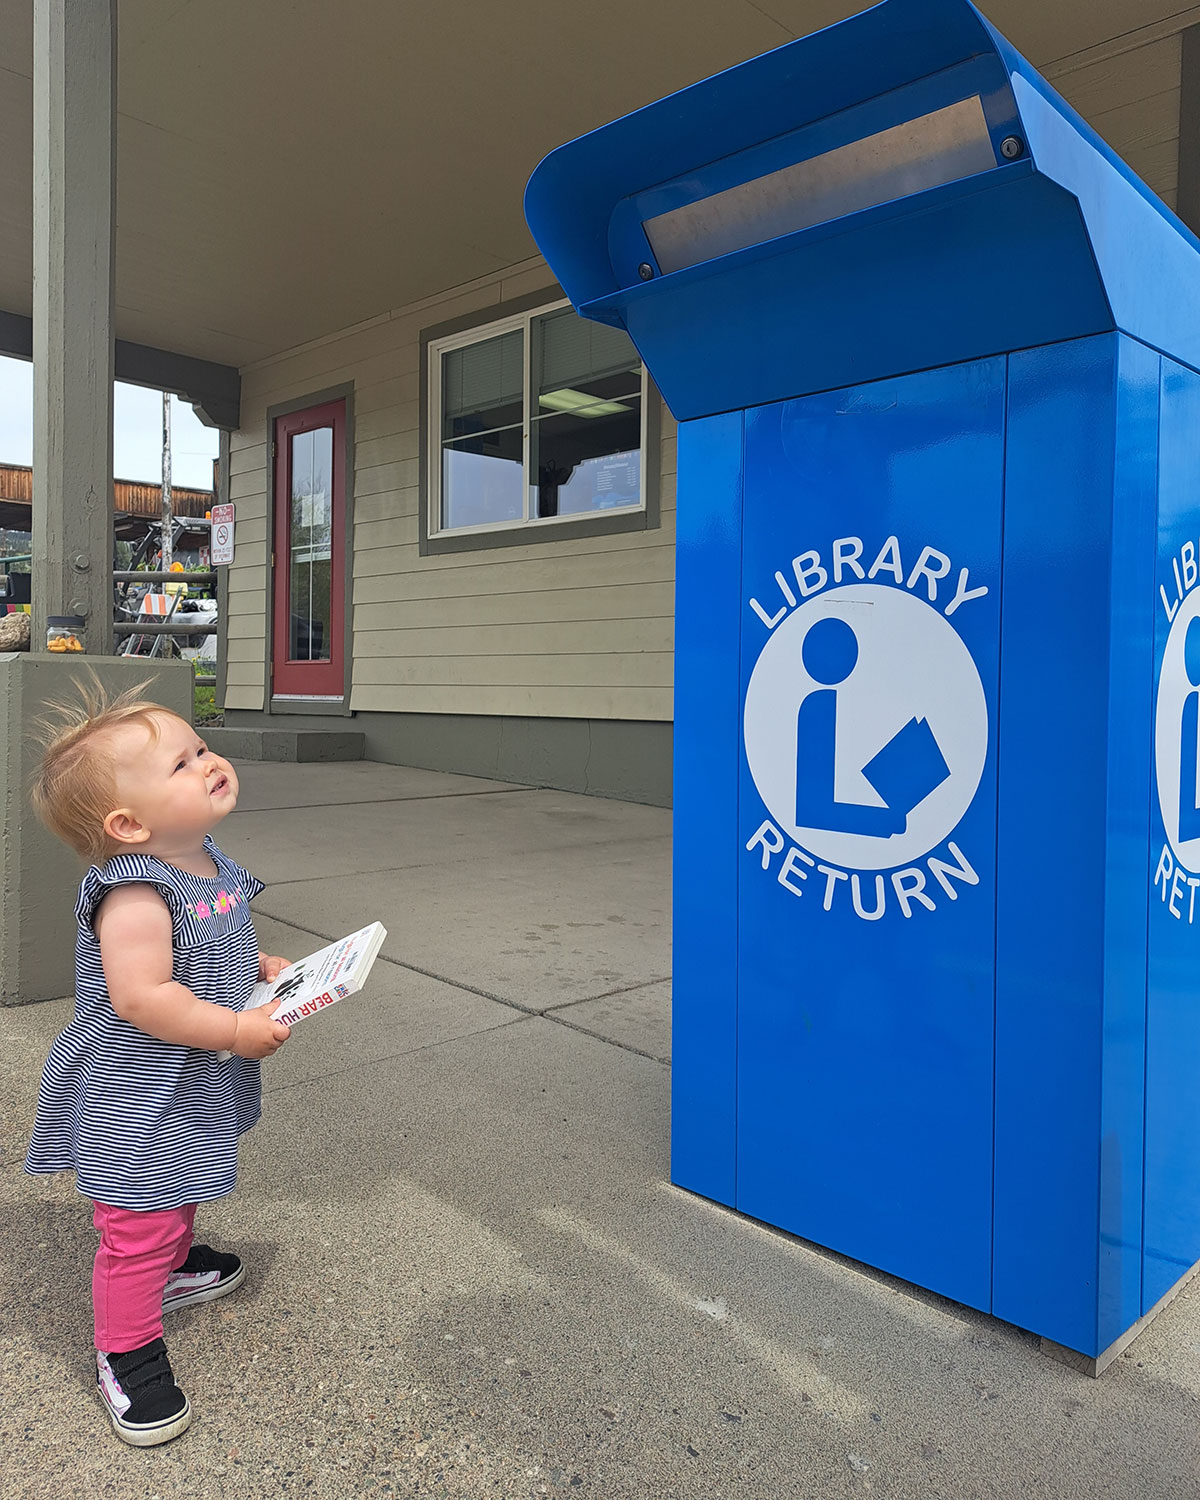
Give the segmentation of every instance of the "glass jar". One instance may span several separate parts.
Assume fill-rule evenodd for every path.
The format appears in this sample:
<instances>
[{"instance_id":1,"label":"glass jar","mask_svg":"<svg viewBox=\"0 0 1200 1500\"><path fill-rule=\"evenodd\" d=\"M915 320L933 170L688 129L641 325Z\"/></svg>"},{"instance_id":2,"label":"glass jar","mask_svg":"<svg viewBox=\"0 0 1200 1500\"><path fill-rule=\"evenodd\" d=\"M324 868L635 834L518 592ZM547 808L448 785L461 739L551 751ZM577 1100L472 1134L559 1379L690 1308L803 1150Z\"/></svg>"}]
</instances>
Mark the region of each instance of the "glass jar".
<instances>
[{"instance_id":1,"label":"glass jar","mask_svg":"<svg viewBox=\"0 0 1200 1500\"><path fill-rule=\"evenodd\" d=\"M46 648L48 652L59 653L83 653L86 649L86 622L83 617L75 615L48 616L47 627Z\"/></svg>"}]
</instances>

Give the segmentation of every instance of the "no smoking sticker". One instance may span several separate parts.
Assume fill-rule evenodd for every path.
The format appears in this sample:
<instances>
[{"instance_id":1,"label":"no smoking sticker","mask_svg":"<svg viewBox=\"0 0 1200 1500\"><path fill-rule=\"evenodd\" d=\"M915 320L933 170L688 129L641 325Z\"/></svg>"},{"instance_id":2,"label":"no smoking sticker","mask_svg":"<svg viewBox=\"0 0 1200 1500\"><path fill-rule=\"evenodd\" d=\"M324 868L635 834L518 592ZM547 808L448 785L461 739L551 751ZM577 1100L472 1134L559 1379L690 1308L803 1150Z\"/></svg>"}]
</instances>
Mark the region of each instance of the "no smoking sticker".
<instances>
[{"instance_id":1,"label":"no smoking sticker","mask_svg":"<svg viewBox=\"0 0 1200 1500\"><path fill-rule=\"evenodd\" d=\"M230 504L214 506L211 513L211 561L213 566L230 565L234 560L234 506Z\"/></svg>"}]
</instances>

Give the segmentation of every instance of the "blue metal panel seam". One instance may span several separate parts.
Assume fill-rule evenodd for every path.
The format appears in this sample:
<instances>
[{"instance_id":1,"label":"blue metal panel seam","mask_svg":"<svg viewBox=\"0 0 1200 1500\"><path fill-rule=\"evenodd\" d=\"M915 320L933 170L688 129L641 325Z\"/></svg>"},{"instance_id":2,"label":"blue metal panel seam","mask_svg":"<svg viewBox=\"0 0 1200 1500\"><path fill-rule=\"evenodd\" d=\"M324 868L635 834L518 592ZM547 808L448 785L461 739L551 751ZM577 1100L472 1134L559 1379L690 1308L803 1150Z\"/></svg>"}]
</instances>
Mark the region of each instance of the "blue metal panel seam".
<instances>
[{"instance_id":1,"label":"blue metal panel seam","mask_svg":"<svg viewBox=\"0 0 1200 1500\"><path fill-rule=\"evenodd\" d=\"M742 417L740 412L680 425L678 478L686 499L680 519L677 565L677 664L675 690L674 962L671 1181L730 1207L734 1207L734 1038L728 1035L736 1020L736 890L737 858L735 786L729 786L730 753L736 754L741 530Z\"/></svg>"},{"instance_id":2,"label":"blue metal panel seam","mask_svg":"<svg viewBox=\"0 0 1200 1500\"><path fill-rule=\"evenodd\" d=\"M1099 1347L1104 1168L1102 1143L1105 1114L1106 1056L1102 1044L1099 1081L1096 1097L1097 1110L1095 1136L1097 1143L1095 1170L1096 1177L1097 1231L1094 1248L1093 1285L1095 1289L1094 1340L1096 1356L1103 1352ZM1109 565L1104 578L1106 597L1104 616L1108 623L1109 636L1106 642L1107 677L1106 690L1106 720L1111 712L1113 685L1112 655L1113 605L1112 570L1115 565L1112 544L1115 528L1115 510L1117 491L1117 445L1114 438L1109 505ZM1111 362L1114 413L1120 418L1120 335L1113 340ZM1106 948L1108 939L1107 917L1110 898L1109 881L1104 882L1101 928ZM1106 864L1108 859L1108 844L1112 831L1108 824L1108 810L1106 805ZM1104 1008L1102 1004L1100 1025L1102 1038L1104 1029ZM1095 260L1090 234L1087 245ZM1108 975L1106 962L1104 972L1106 990ZM1106 765L1106 784L1109 769Z\"/></svg>"},{"instance_id":3,"label":"blue metal panel seam","mask_svg":"<svg viewBox=\"0 0 1200 1500\"><path fill-rule=\"evenodd\" d=\"M991 1228L989 1247L988 1307L990 1312L995 1302L995 1249L997 1153L998 996L996 980L999 964L999 937L998 880L993 893L994 912L992 978L993 1000L992 1077ZM1005 533L1008 468L1008 435L1011 356L1005 356L1004 379L999 546L999 617L1004 619ZM1001 628L997 645L995 823L999 830L1001 775L1003 748L1004 703L1003 632Z\"/></svg>"},{"instance_id":4,"label":"blue metal panel seam","mask_svg":"<svg viewBox=\"0 0 1200 1500\"><path fill-rule=\"evenodd\" d=\"M1145 985L1146 1001L1143 1028L1142 1149L1142 1199L1139 1310L1145 1314L1147 1219L1146 1205L1148 1112L1150 1079L1149 1074L1150 973L1151 949L1148 920L1145 968ZM1159 475L1161 466L1163 358L1161 350L1158 357L1158 400L1157 439L1155 445L1155 544L1157 549L1158 497ZM1150 884L1153 859L1153 842L1148 833L1153 826L1156 791L1155 775L1153 771L1147 789L1147 864L1146 868L1147 890L1153 889ZM1150 765L1154 766L1155 716L1152 712L1146 724ZM1152 675L1155 669L1156 652L1152 641Z\"/></svg>"},{"instance_id":5,"label":"blue metal panel seam","mask_svg":"<svg viewBox=\"0 0 1200 1500\"><path fill-rule=\"evenodd\" d=\"M1197 517L1195 476L1200 470L1200 378L1177 361L1164 357L1160 364L1154 621L1153 721L1155 729L1150 841L1158 856L1150 900L1148 1013L1146 1034L1143 1314L1156 1304L1200 1257L1200 1096L1196 1089L1196 1060L1200 1053L1200 1011L1196 1004L1195 931L1192 906L1180 910L1178 881L1193 879L1197 851L1184 825L1183 809L1192 805L1182 793L1195 773L1185 767L1183 744L1188 732L1181 697L1196 675L1183 650L1200 597L1184 560L1185 550L1194 558ZM1168 863L1173 853L1171 889L1164 896ZM1184 584L1168 596L1182 563ZM1171 748L1178 732L1181 749Z\"/></svg>"},{"instance_id":6,"label":"blue metal panel seam","mask_svg":"<svg viewBox=\"0 0 1200 1500\"><path fill-rule=\"evenodd\" d=\"M1112 334L1106 348L1090 338L1022 353L1010 361L1004 547L1015 566L1007 570L1002 648L1005 665L998 889L994 1314L1089 1355L1095 1355L1096 1127L1102 1054L1103 953L1102 910L1108 724L1105 593L1094 585L1096 572L1107 571L1112 519L1111 444L1103 440L1113 382ZM1081 919L1075 925L1057 921L1058 904L1014 877L1022 840L1043 844L1050 829L1068 852Z\"/></svg>"},{"instance_id":7,"label":"blue metal panel seam","mask_svg":"<svg viewBox=\"0 0 1200 1500\"><path fill-rule=\"evenodd\" d=\"M1149 923L1148 919L1144 977L1146 1002L1143 1020L1142 1151L1142 1187L1139 1274L1139 1310L1145 1314L1146 1245L1147 1121L1149 1080L1150 954ZM1162 416L1162 389L1163 361L1162 350L1158 352L1158 398L1157 431L1155 446L1155 526L1157 530L1158 494ZM1151 890L1152 842L1148 832L1153 824L1154 804L1156 793L1153 771L1147 785L1147 820L1146 889ZM1148 758L1153 768L1154 762L1155 719L1152 712L1147 721ZM1151 641L1151 671L1154 672L1154 645Z\"/></svg>"},{"instance_id":8,"label":"blue metal panel seam","mask_svg":"<svg viewBox=\"0 0 1200 1500\"><path fill-rule=\"evenodd\" d=\"M741 869L740 849L741 775L734 774L734 796L735 828L740 832L735 844L734 920L734 952L739 955L734 974L733 1123L733 1201L735 1209L739 1202L739 1149L740 1033L739 1016L741 985ZM730 764L740 770L743 743L742 708L739 691L738 712L735 717L733 757ZM742 478L742 502L744 519L746 459L746 421L744 415L739 427L739 467ZM744 520L739 529L738 562L738 592L740 601L744 594L744 561L746 530ZM739 610L737 659L739 684L742 679L742 656L744 641L743 613Z\"/></svg>"}]
</instances>

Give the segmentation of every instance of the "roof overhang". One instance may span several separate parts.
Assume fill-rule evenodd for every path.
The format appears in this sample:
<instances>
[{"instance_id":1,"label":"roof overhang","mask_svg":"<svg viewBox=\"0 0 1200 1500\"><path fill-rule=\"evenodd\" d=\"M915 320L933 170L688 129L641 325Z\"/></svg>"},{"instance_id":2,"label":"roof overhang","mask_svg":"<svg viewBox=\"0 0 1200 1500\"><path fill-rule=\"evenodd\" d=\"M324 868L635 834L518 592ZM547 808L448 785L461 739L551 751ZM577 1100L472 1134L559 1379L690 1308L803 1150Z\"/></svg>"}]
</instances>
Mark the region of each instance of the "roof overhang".
<instances>
[{"instance_id":1,"label":"roof overhang","mask_svg":"<svg viewBox=\"0 0 1200 1500\"><path fill-rule=\"evenodd\" d=\"M125 343L237 369L529 260L536 252L522 216L523 186L537 162L557 144L861 9L860 0L667 0L606 9L456 0L425 6L374 0L338 7L321 0L182 0L122 0L119 7L116 334ZM24 318L32 312L32 0L0 0L0 202L0 307ZM1038 66L1143 26L1179 8L1170 0L991 0L989 16Z\"/></svg>"}]
</instances>

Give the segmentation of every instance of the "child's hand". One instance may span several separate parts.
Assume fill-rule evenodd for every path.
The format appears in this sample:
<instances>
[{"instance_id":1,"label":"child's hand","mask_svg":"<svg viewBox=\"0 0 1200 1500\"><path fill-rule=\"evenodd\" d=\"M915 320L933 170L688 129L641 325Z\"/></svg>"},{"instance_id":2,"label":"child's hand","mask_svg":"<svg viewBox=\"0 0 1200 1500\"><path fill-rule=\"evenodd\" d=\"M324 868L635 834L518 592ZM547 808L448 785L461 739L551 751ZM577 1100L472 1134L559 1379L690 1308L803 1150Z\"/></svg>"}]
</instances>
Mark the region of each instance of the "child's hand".
<instances>
[{"instance_id":1,"label":"child's hand","mask_svg":"<svg viewBox=\"0 0 1200 1500\"><path fill-rule=\"evenodd\" d=\"M290 1036L290 1028L271 1019L271 1013L276 1007L275 1002L270 1001L263 1005L238 1013L236 1017L235 1035L231 1050L235 1054L248 1059L261 1059L272 1055Z\"/></svg>"},{"instance_id":2,"label":"child's hand","mask_svg":"<svg viewBox=\"0 0 1200 1500\"><path fill-rule=\"evenodd\" d=\"M269 956L260 952L259 957L259 981L271 983L276 979L281 971L291 963L285 958L274 956Z\"/></svg>"}]
</instances>

